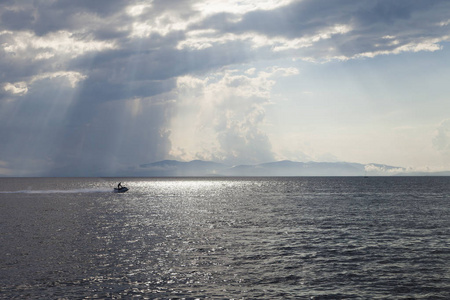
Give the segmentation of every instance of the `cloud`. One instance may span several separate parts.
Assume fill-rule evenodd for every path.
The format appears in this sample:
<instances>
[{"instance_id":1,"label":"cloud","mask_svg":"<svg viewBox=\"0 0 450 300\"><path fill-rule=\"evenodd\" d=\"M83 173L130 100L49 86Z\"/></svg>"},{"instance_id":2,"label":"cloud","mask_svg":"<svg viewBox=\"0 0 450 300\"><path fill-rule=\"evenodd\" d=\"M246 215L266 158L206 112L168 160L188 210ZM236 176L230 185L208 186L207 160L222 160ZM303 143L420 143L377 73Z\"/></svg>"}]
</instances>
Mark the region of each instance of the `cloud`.
<instances>
[{"instance_id":1,"label":"cloud","mask_svg":"<svg viewBox=\"0 0 450 300\"><path fill-rule=\"evenodd\" d=\"M261 62L276 64L281 59L298 59L317 62L356 59L409 52L438 51L450 40L448 32L450 4L446 1L328 1L320 0L288 1L234 1L156 0L151 2L106 0L90 1L5 1L0 2L0 132L6 142L0 149L0 155L8 168L46 174L79 174L118 170L128 164L139 164L172 156L210 158L239 162L269 161L274 155L270 141L264 130L267 106L270 102L272 89L279 78L298 74L295 68L274 68L262 70L250 64ZM185 141L183 135L194 134L194 141ZM441 146L443 138L439 137L436 143ZM183 121L190 121L183 129Z\"/></svg>"},{"instance_id":2,"label":"cloud","mask_svg":"<svg viewBox=\"0 0 450 300\"><path fill-rule=\"evenodd\" d=\"M130 166L137 166L143 162L152 161L164 158L170 149L169 132L164 129L167 125L167 115L171 109L171 103L167 101L158 102L157 97L148 99L137 99L121 102L106 102L94 107L85 117L80 117L81 111L85 108L84 104L71 112L66 119L69 127L64 130L66 134L58 139L53 145L60 149L55 159L58 163L58 168L50 171L56 173L64 173L68 168L75 174L82 174L87 171L92 174L108 174L112 175L125 170Z\"/></svg>"},{"instance_id":3,"label":"cloud","mask_svg":"<svg viewBox=\"0 0 450 300\"><path fill-rule=\"evenodd\" d=\"M390 175L400 174L404 172L405 172L405 168L388 166L384 165L374 164L367 164L369 165L365 165L365 171L367 175L383 176Z\"/></svg>"},{"instance_id":4,"label":"cloud","mask_svg":"<svg viewBox=\"0 0 450 300\"><path fill-rule=\"evenodd\" d=\"M100 41L87 37L79 37L67 31L62 31L52 32L42 36L38 36L29 31L21 31L19 32L5 32L1 35L10 35L10 41L3 43L3 49L7 54L18 55L23 55L32 54L31 60L43 60L51 58L55 56L68 56L69 59L82 55L87 52L94 51L98 52L107 49L114 49L114 43L104 41Z\"/></svg>"},{"instance_id":5,"label":"cloud","mask_svg":"<svg viewBox=\"0 0 450 300\"><path fill-rule=\"evenodd\" d=\"M0 36L3 54L0 65L9 74L8 83L25 82L24 78L46 72L74 71L87 76L95 70L100 71L91 79L97 81L99 76L128 75L157 80L177 77L198 71L206 72L222 66L247 62L258 58L289 57L311 60L350 59L408 52L441 50L441 43L449 40L446 13L449 8L447 2L401 1L360 1L356 4L352 1L308 1L264 1L258 4L247 1L230 1L225 4L211 1L178 1L174 2L154 1L149 4L140 2L100 1L95 3L83 1L55 1L37 5L27 1L19 5L15 2L6 1L1 6L2 16ZM28 16L23 22L17 20L17 15Z\"/></svg>"},{"instance_id":6,"label":"cloud","mask_svg":"<svg viewBox=\"0 0 450 300\"><path fill-rule=\"evenodd\" d=\"M102 0L96 1L75 1L59 0L57 1L48 1L37 3L30 1L23 1L19 3L12 1L3 1L0 5L0 25L7 30L18 31L32 31L39 36L43 36L53 32L61 31L88 30L94 32L104 26L110 26L111 22L115 20L116 14L122 15L121 13L124 9L127 3L115 0L107 1Z\"/></svg>"},{"instance_id":7,"label":"cloud","mask_svg":"<svg viewBox=\"0 0 450 300\"><path fill-rule=\"evenodd\" d=\"M442 121L440 125L438 127L436 131L437 131L432 141L434 148L444 154L450 154L450 119L445 119L447 120Z\"/></svg>"},{"instance_id":8,"label":"cloud","mask_svg":"<svg viewBox=\"0 0 450 300\"><path fill-rule=\"evenodd\" d=\"M215 14L191 27L196 30L196 35L187 39L183 45L189 44L193 47L211 45L211 41L230 40L239 40L243 42L250 42L253 47L261 48L270 47L271 52L285 52L278 55L297 57L301 59L318 61L334 59L343 60L389 54L397 54L402 52L433 51L440 49L440 43L444 42L449 40L446 12L450 9L450 5L444 1L427 2L423 1L357 1L308 1L295 1L286 5L269 10L255 10L242 15L227 13ZM386 40L384 36L396 36L395 42Z\"/></svg>"},{"instance_id":9,"label":"cloud","mask_svg":"<svg viewBox=\"0 0 450 300\"><path fill-rule=\"evenodd\" d=\"M232 164L267 161L274 159L269 139L262 129L265 122L265 107L270 103L271 91L277 76L289 76L297 73L297 69L289 68L272 68L258 72L253 69L240 71L236 70L229 70L211 75L205 78L198 78L190 76L180 77L178 81L178 94L183 96L180 100L178 111L179 117L171 129L173 138L172 145L172 155L179 159L210 159ZM203 150L199 151L193 149L200 149L199 145L203 145ZM184 148L187 144L189 149Z\"/></svg>"},{"instance_id":10,"label":"cloud","mask_svg":"<svg viewBox=\"0 0 450 300\"><path fill-rule=\"evenodd\" d=\"M17 82L12 84L8 82L4 84L4 90L13 94L26 94L28 91L27 84L24 82Z\"/></svg>"}]
</instances>

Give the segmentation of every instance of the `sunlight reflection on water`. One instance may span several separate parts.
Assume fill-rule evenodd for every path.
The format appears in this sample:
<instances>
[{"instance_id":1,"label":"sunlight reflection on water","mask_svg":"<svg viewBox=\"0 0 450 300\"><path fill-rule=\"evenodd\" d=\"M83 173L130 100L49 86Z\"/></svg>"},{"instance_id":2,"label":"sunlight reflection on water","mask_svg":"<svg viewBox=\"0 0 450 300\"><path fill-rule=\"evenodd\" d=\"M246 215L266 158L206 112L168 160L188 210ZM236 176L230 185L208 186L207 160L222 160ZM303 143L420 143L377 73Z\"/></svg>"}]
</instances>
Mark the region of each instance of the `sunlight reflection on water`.
<instances>
[{"instance_id":1,"label":"sunlight reflection on water","mask_svg":"<svg viewBox=\"0 0 450 300\"><path fill-rule=\"evenodd\" d=\"M179 179L173 178L137 179L121 182L130 189L126 194L102 193L80 193L0 194L2 234L0 238L0 249L4 256L0 261L1 291L8 298L51 298L66 297L129 298L133 297L168 298L258 298L275 299L298 298L386 298L396 295L401 297L422 298L432 295L443 299L450 294L449 252L450 238L449 179L435 179L433 183L410 179L384 179L332 178L248 178ZM82 187L99 189L114 186L115 178L90 183L85 179L59 179L56 188L52 181L37 181L43 190L76 190ZM36 186L36 181L23 179L16 183L17 189Z\"/></svg>"}]
</instances>

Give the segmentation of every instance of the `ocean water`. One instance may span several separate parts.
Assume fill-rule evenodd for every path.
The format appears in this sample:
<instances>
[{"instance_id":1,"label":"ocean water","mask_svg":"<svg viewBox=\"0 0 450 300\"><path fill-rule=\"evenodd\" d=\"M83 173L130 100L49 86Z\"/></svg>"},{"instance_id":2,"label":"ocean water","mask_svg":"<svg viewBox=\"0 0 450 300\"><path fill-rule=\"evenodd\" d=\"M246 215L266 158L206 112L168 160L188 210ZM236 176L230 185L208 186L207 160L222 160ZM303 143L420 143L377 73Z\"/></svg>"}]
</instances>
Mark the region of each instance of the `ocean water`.
<instances>
[{"instance_id":1,"label":"ocean water","mask_svg":"<svg viewBox=\"0 0 450 300\"><path fill-rule=\"evenodd\" d=\"M375 177L293 178L136 178L119 179L131 190L123 194L111 193L119 178L0 178L0 298L5 299L206 299L450 299L450 177Z\"/></svg>"}]
</instances>

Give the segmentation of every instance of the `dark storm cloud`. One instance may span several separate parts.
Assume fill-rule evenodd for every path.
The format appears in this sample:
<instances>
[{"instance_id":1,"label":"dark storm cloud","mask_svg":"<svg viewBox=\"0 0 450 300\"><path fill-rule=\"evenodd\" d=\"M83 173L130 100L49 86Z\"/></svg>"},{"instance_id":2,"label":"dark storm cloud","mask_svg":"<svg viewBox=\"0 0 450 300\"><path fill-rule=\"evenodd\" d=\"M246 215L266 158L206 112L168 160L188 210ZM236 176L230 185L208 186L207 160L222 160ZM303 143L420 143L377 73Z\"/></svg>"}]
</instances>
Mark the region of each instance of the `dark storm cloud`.
<instances>
[{"instance_id":1,"label":"dark storm cloud","mask_svg":"<svg viewBox=\"0 0 450 300\"><path fill-rule=\"evenodd\" d=\"M135 115L127 107L127 102L111 102L103 104L86 112L87 106L79 106L70 112L66 119L65 135L55 142L53 146L66 151L58 151L55 159L58 163L55 168L48 172L63 176L69 170L75 175L83 175L87 173L95 175L116 175L119 171L121 175L126 175L126 169L130 166L138 166L141 161L151 161L165 156L170 150L169 134L161 129L166 123L171 108L168 104L162 105L153 104L149 101L144 101L139 108L139 114Z\"/></svg>"},{"instance_id":2,"label":"dark storm cloud","mask_svg":"<svg viewBox=\"0 0 450 300\"><path fill-rule=\"evenodd\" d=\"M296 1L286 6L268 10L251 11L245 14L217 13L202 19L202 12L194 9L196 1L127 1L109 0L9 1L0 2L0 133L7 141L0 149L0 161L6 161L11 169L40 170L47 164L47 171L58 175L71 174L83 175L83 169L98 175L101 169L110 174L127 164L139 164L167 158L170 147L168 127L174 108L173 97L177 77L189 74L198 74L235 64L276 57L312 57L319 59L342 54L349 58L362 53L378 51L393 51L401 45L433 38L439 38L448 33L448 26L437 25L449 19L450 5L449 1L334 1L314 0ZM281 38L291 40L319 35L337 25L349 25L351 29L339 34L335 33L315 40L306 48L274 52L270 39ZM180 43L189 41L191 30L216 30L203 35L209 45L200 47L190 46L180 47ZM245 35L258 34L268 39L268 44L255 46L248 38L238 38ZM135 22L151 22L150 32L140 35L134 32ZM143 4L141 13L133 16L125 12L131 4ZM230 146L230 132L222 132L223 148ZM170 27L176 22L190 22L186 27ZM270 149L269 141L255 141ZM155 22L167 31L154 29ZM226 34L235 34L235 38L224 39ZM138 112L128 110L132 102Z\"/></svg>"},{"instance_id":3,"label":"dark storm cloud","mask_svg":"<svg viewBox=\"0 0 450 300\"><path fill-rule=\"evenodd\" d=\"M318 35L335 25L347 25L351 27L350 33L336 34L327 39L316 42L315 46L298 52L301 56L320 58L329 55L344 55L350 57L362 53L385 50L390 51L408 43L433 38L439 38L449 33L448 26L440 26L440 22L445 22L449 20L450 6L449 1L409 1L405 0L395 1L384 0L376 1L351 1L347 0L337 1L315 0L308 0L294 2L286 6L271 10L260 10L247 13L238 21L237 16L229 13L218 14L211 16L200 23L192 25L192 29L203 29L214 28L223 34L228 33L242 34L252 32L271 38L278 37L289 39L303 38ZM385 36L391 36L396 38L395 46ZM333 47L333 53L329 53L329 47Z\"/></svg>"},{"instance_id":4,"label":"dark storm cloud","mask_svg":"<svg viewBox=\"0 0 450 300\"><path fill-rule=\"evenodd\" d=\"M68 30L79 29L97 23L92 19L104 19L122 11L129 2L113 0L79 1L69 1L65 0L53 1L39 1L39 3L24 0L19 3L16 1L8 1L0 4L0 21L1 27L7 30L31 30L39 36L44 35L50 32L61 30Z\"/></svg>"},{"instance_id":5,"label":"dark storm cloud","mask_svg":"<svg viewBox=\"0 0 450 300\"><path fill-rule=\"evenodd\" d=\"M174 80L169 68L151 63L170 58L166 51L153 52L146 49L159 48L172 39L171 35L150 40L132 41L129 37L129 16L123 14L124 6L131 3L122 1L50 1L35 5L31 2L20 3L6 2L0 4L0 41L3 47L0 51L0 77L1 81L0 106L1 111L0 132L6 142L0 148L0 160L17 175L91 175L112 174L119 168L164 158L171 145L165 130L171 108L171 101L164 105L165 98L150 101L149 97L168 92L174 87ZM87 42L78 46L66 45L57 44L37 48L29 32L33 32L36 37L48 38L49 34L69 31L67 36L75 42ZM50 75L43 79L36 77L57 72L75 72L85 77L74 89L66 80L70 75L61 75L54 78ZM114 50L89 50L89 41L111 41L115 42ZM143 98L137 112L130 111L124 99ZM6 89L8 83L22 88L25 81L26 92ZM50 52L50 58L36 60L37 54ZM79 48L86 47L87 52ZM161 100L161 104L153 103Z\"/></svg>"},{"instance_id":6,"label":"dark storm cloud","mask_svg":"<svg viewBox=\"0 0 450 300\"><path fill-rule=\"evenodd\" d=\"M2 118L0 131L9 143L0 149L2 159L8 161L18 170L36 170L48 163L45 175L83 175L83 170L89 174L109 174L128 164L134 165L165 158L170 149L169 135L166 129L171 118L172 105L170 93L175 87L175 78L188 73L205 71L241 60L239 53L242 48L238 45L227 45L219 49L205 49L197 51L189 49L176 50L177 43L185 37L183 31L175 31L162 35L155 32L146 37L131 36L131 17L124 13L125 6L131 3L120 1L52 1L33 5L32 1L18 5L12 2L3 4L1 16L1 30L10 31L0 35L0 40L7 46L0 51L2 86L25 82L27 90L22 92L8 92L3 88L0 95L2 111L15 112ZM169 5L163 0L144 10L137 19L153 18L165 11L175 11L177 17L186 18L190 15L188 2L182 1ZM77 46L57 44L36 48L35 37L46 39L62 32L62 37L86 44ZM83 77L73 89L64 79L70 75L62 75L55 79L33 79L37 76L61 72L75 72ZM88 48L91 41L96 42L114 42L114 47L100 50L80 50L80 46ZM132 113L126 108L131 100L142 98L138 113ZM45 55L48 51L51 57L44 59L35 59L40 54ZM16 21L19 16L26 17L22 23Z\"/></svg>"},{"instance_id":7,"label":"dark storm cloud","mask_svg":"<svg viewBox=\"0 0 450 300\"><path fill-rule=\"evenodd\" d=\"M1 13L0 17L1 22L4 28L10 30L22 30L31 28L35 18L32 11L25 10L15 11L10 11L6 10Z\"/></svg>"},{"instance_id":8,"label":"dark storm cloud","mask_svg":"<svg viewBox=\"0 0 450 300\"><path fill-rule=\"evenodd\" d=\"M201 26L208 28L215 28L222 31L238 33L253 32L260 33L269 36L282 36L292 38L300 37L306 34L309 34L328 25L333 25L340 22L344 22L343 17L348 22L349 12L348 5L357 6L359 2L351 1L319 1L310 1L294 2L289 5L272 10L260 10L250 12L244 15L240 21L236 22L236 17L230 14L218 14L207 19Z\"/></svg>"}]
</instances>

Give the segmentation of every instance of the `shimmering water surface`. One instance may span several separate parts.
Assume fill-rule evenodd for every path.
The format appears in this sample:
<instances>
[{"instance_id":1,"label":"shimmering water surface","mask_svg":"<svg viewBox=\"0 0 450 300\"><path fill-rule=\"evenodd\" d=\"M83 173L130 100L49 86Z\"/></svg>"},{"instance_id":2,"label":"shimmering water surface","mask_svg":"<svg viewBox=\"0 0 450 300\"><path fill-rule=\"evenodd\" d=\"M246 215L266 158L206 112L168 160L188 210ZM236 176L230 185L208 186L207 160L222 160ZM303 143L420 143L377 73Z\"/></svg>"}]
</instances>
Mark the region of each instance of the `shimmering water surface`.
<instances>
[{"instance_id":1,"label":"shimmering water surface","mask_svg":"<svg viewBox=\"0 0 450 300\"><path fill-rule=\"evenodd\" d=\"M120 179L131 190L123 195L110 192L119 179L65 178L0 179L0 298L9 299L106 298L241 299L450 299L450 177L376 178L338 178L218 178L150 179L140 178Z\"/></svg>"}]
</instances>

